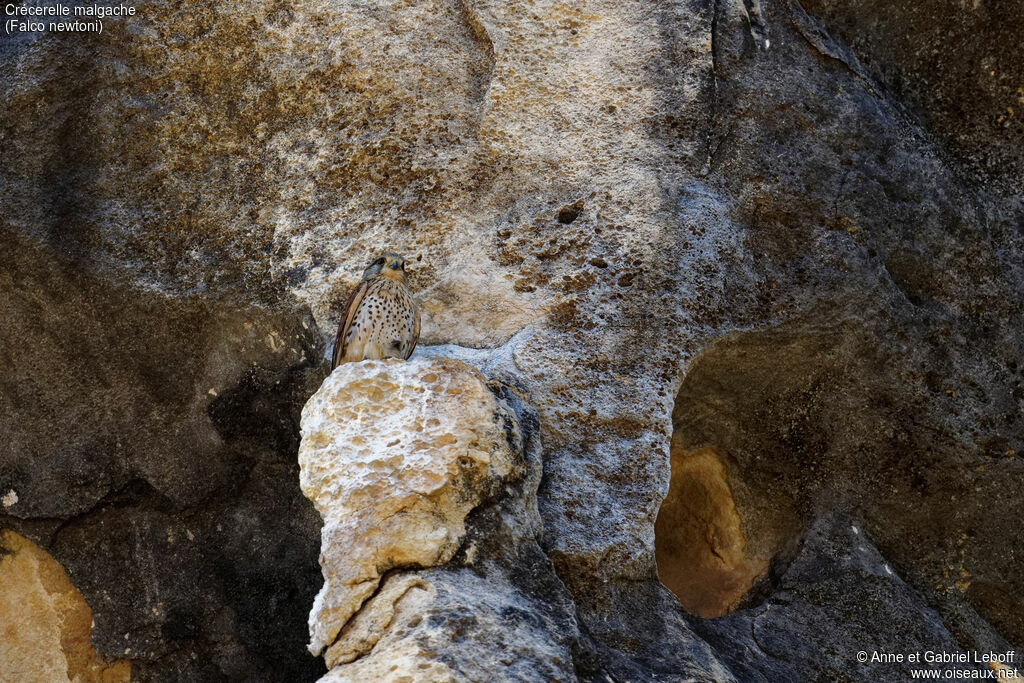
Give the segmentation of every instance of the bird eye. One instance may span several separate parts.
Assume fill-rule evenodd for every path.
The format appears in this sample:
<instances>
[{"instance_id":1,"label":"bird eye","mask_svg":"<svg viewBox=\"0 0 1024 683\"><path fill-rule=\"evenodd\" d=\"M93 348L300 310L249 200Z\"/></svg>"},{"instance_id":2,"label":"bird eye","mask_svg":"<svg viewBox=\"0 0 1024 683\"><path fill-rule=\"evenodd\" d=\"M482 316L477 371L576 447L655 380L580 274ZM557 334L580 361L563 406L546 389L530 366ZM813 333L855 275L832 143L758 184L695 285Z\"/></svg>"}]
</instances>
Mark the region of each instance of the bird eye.
<instances>
[{"instance_id":1,"label":"bird eye","mask_svg":"<svg viewBox=\"0 0 1024 683\"><path fill-rule=\"evenodd\" d=\"M373 262L373 265L382 265L385 263L385 259L382 257L380 257Z\"/></svg>"},{"instance_id":2,"label":"bird eye","mask_svg":"<svg viewBox=\"0 0 1024 683\"><path fill-rule=\"evenodd\" d=\"M397 261L392 262L391 266L389 266L393 269L397 270L399 267L399 261L395 260Z\"/></svg>"}]
</instances>

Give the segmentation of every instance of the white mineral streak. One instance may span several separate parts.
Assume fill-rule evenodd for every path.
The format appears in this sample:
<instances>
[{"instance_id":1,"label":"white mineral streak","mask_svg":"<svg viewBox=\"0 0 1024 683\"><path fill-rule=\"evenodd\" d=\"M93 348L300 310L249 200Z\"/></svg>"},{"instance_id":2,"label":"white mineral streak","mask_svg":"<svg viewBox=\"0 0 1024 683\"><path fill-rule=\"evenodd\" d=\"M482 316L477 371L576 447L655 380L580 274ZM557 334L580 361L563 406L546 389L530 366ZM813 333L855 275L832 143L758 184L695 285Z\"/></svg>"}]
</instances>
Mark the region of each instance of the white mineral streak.
<instances>
[{"instance_id":1,"label":"white mineral streak","mask_svg":"<svg viewBox=\"0 0 1024 683\"><path fill-rule=\"evenodd\" d=\"M324 519L320 562L326 582L315 600L309 619L311 653L318 654L335 642L341 630L375 592L385 571L399 567L428 567L444 563L453 556L465 532L464 519L491 486L518 467L496 416L497 403L479 372L458 360L436 358L408 361L369 361L340 365L307 403L302 414L302 441L299 454L301 488ZM361 649L344 638L330 651L330 659L341 661ZM349 629L356 641L368 641L363 628Z\"/></svg>"}]
</instances>

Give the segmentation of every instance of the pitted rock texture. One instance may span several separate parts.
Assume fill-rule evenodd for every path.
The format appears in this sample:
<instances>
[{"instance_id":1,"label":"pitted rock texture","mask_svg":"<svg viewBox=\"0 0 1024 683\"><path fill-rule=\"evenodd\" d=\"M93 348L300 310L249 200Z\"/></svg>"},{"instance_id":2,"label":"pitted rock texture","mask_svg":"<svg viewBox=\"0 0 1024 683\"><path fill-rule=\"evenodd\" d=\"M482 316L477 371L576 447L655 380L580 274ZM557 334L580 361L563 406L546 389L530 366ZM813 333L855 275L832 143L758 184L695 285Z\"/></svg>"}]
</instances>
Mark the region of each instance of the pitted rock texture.
<instances>
[{"instance_id":1,"label":"pitted rock texture","mask_svg":"<svg viewBox=\"0 0 1024 683\"><path fill-rule=\"evenodd\" d=\"M377 589L382 576L394 568L436 566L452 558L465 534L465 516L509 476L523 474L524 463L511 452L499 419L497 404L482 375L458 360L436 359L407 362L391 360L341 364L304 407L299 455L302 489L324 519L321 560L325 581L310 615L310 651L318 655L329 645L328 666L338 661L345 642L334 643L341 629ZM373 600L394 602L412 586L389 599L386 592Z\"/></svg>"},{"instance_id":2,"label":"pitted rock texture","mask_svg":"<svg viewBox=\"0 0 1024 683\"><path fill-rule=\"evenodd\" d=\"M313 676L295 658L295 596L315 593L315 517L295 488L296 413L326 372L318 360L350 286L369 257L389 247L405 253L424 314L422 345L442 345L518 382L536 408L545 452L538 498L544 551L571 595L583 640L581 678L713 677L709 649L686 624L691 621L658 580L656 518L670 490L672 443L718 453L744 542L743 553L768 570L738 602L746 576L724 605L765 600L811 527L830 507L857 520L963 648L1024 640L1018 523L1024 502L1008 484L1024 477L1024 321L1024 209L1019 180L1020 9L1003 3L746 0L613 1L212 2L142 2L136 17L113 23L100 35L32 34L0 42L1 219L9 251L0 353L8 365L0 493L19 496L0 522L23 530L67 566L97 613L96 646L105 657L123 656L123 632L153 677L207 666L221 675ZM108 576L148 577L146 566L164 566L167 535L186 539L194 518L202 522L202 549L175 555L200 587L173 577L111 586ZM298 334L311 353L255 352L243 323L290 341ZM206 399L209 377L222 378L231 398ZM101 528L112 554L87 554ZM305 305L316 323L298 333ZM150 618L161 595L174 607ZM264 657L254 643L282 645ZM150 552L128 552L137 537Z\"/></svg>"},{"instance_id":3,"label":"pitted rock texture","mask_svg":"<svg viewBox=\"0 0 1024 683\"><path fill-rule=\"evenodd\" d=\"M310 613L311 651L323 654L330 671L323 681L471 681L491 679L571 681L587 644L576 622L574 604L539 545L541 526L535 494L541 477L540 444L536 414L516 389L497 380L487 381L479 371L456 358L426 357L407 362L391 360L342 364L304 407L300 453L303 489L324 517L321 563L326 582Z\"/></svg>"}]
</instances>

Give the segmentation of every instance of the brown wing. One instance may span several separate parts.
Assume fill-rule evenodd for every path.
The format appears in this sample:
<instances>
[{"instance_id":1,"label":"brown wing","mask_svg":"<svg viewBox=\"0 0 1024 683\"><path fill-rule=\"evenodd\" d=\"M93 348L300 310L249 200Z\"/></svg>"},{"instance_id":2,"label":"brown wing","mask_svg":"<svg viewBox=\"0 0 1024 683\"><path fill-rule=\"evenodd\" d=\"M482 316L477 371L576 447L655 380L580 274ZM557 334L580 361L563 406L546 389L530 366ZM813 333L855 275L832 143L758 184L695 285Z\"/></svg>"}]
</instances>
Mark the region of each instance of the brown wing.
<instances>
[{"instance_id":1,"label":"brown wing","mask_svg":"<svg viewBox=\"0 0 1024 683\"><path fill-rule=\"evenodd\" d=\"M369 282L365 280L356 285L350 293L343 311L334 345L331 369L336 368L345 352L345 341L359 305L367 290Z\"/></svg>"},{"instance_id":2,"label":"brown wing","mask_svg":"<svg viewBox=\"0 0 1024 683\"><path fill-rule=\"evenodd\" d=\"M413 302L414 310L414 326L412 338L408 353L406 357L407 361L414 351L417 344L420 331L420 316L418 308Z\"/></svg>"}]
</instances>

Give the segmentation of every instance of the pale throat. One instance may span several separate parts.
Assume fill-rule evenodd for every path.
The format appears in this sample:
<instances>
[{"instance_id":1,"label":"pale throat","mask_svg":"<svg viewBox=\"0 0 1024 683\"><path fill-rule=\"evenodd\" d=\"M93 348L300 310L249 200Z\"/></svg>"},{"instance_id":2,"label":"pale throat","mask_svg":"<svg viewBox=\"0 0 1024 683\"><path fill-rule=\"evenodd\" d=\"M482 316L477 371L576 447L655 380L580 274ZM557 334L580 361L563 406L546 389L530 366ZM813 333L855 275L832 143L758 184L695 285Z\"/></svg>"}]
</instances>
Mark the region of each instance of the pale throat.
<instances>
[{"instance_id":1,"label":"pale throat","mask_svg":"<svg viewBox=\"0 0 1024 683\"><path fill-rule=\"evenodd\" d=\"M390 269L382 269L380 273L381 276L387 277L393 280L405 284L405 275L403 271L398 271Z\"/></svg>"}]
</instances>

